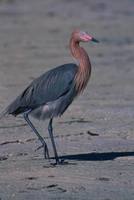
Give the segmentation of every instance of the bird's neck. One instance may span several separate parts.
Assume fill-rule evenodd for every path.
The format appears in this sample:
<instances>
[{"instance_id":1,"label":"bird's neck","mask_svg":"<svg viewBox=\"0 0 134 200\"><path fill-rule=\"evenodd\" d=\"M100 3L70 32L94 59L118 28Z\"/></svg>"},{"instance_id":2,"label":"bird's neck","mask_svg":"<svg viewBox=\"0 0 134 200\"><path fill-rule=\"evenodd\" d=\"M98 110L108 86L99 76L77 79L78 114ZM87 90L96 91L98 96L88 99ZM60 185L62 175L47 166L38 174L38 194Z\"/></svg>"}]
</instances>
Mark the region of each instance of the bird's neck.
<instances>
[{"instance_id":1,"label":"bird's neck","mask_svg":"<svg viewBox=\"0 0 134 200\"><path fill-rule=\"evenodd\" d=\"M79 46L79 42L74 40L75 39L71 38L70 43L70 48L72 56L77 60L79 64L78 71L75 78L76 88L79 94L82 90L83 91L87 84L90 77L91 71L91 65L90 60L88 55L84 49L85 48L83 48Z\"/></svg>"}]
</instances>

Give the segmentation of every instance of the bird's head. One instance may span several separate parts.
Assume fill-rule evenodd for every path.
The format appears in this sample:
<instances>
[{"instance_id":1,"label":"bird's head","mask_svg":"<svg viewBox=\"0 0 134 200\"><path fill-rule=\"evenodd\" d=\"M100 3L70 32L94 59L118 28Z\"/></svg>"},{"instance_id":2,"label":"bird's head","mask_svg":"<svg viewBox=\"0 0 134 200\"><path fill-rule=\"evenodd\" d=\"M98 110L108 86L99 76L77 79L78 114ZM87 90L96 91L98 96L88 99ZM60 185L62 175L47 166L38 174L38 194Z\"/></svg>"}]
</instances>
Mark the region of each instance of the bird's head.
<instances>
[{"instance_id":1,"label":"bird's head","mask_svg":"<svg viewBox=\"0 0 134 200\"><path fill-rule=\"evenodd\" d=\"M72 37L73 37L75 41L82 42L90 42L90 41L98 43L99 41L95 39L95 38L91 36L87 33L83 31L79 31L77 30L72 33Z\"/></svg>"}]
</instances>

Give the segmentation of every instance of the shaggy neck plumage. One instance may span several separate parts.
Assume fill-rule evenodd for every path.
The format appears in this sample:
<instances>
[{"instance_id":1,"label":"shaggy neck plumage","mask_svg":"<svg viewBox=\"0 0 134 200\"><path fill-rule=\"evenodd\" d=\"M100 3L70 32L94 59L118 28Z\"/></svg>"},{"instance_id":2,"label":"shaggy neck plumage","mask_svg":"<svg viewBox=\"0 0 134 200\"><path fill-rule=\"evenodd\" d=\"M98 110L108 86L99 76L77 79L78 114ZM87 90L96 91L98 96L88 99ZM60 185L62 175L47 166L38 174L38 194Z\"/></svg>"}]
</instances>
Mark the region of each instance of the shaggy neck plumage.
<instances>
[{"instance_id":1,"label":"shaggy neck plumage","mask_svg":"<svg viewBox=\"0 0 134 200\"><path fill-rule=\"evenodd\" d=\"M76 40L73 36L70 41L70 48L72 56L77 60L79 64L78 69L78 71L75 77L75 81L76 89L78 93L82 92L86 86L90 77L91 71L91 66L90 61L88 55L84 49L85 48L83 48L79 46L79 42L80 41Z\"/></svg>"}]
</instances>

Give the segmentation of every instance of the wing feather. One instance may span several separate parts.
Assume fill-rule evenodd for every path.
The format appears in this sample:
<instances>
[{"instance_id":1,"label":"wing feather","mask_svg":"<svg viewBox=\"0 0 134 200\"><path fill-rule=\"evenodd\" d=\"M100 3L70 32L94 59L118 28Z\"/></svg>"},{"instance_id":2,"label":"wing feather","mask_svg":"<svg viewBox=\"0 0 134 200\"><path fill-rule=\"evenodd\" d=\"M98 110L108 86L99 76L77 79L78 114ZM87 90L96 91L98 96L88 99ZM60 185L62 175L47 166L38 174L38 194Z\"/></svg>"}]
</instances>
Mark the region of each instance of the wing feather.
<instances>
[{"instance_id":1,"label":"wing feather","mask_svg":"<svg viewBox=\"0 0 134 200\"><path fill-rule=\"evenodd\" d=\"M11 114L16 115L24 112L30 109L34 109L49 102L55 101L55 100L64 95L71 89L74 79L76 73L78 68L76 64L70 63L71 64L66 64L53 69L40 76L40 77L34 80L15 100L15 101L8 106L8 113Z\"/></svg>"}]
</instances>

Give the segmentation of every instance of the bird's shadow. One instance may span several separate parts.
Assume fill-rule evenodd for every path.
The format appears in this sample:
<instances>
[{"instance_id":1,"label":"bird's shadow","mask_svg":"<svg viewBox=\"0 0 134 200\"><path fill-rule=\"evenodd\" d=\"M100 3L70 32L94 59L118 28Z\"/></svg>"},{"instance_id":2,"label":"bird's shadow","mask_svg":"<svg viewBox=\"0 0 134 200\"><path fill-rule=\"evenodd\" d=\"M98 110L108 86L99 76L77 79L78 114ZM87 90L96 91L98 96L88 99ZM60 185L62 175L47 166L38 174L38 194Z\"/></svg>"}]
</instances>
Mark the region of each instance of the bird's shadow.
<instances>
[{"instance_id":1,"label":"bird's shadow","mask_svg":"<svg viewBox=\"0 0 134 200\"><path fill-rule=\"evenodd\" d=\"M134 152L106 152L102 153L92 153L78 154L70 155L60 156L61 159L73 160L84 161L104 161L113 160L119 157L127 157L134 156Z\"/></svg>"}]
</instances>

